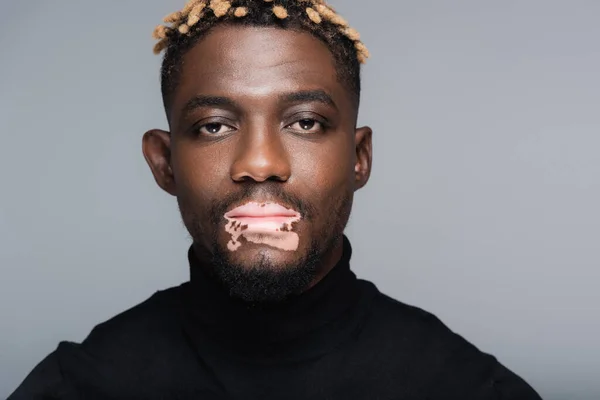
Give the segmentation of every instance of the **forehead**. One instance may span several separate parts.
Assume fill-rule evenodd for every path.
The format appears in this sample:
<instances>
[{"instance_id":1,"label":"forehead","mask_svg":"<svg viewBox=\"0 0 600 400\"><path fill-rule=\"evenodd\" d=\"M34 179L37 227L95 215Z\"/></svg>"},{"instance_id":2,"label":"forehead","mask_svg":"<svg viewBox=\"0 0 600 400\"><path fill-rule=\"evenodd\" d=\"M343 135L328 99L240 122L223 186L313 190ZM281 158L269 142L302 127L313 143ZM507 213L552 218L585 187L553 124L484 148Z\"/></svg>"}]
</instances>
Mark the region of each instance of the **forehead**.
<instances>
[{"instance_id":1,"label":"forehead","mask_svg":"<svg viewBox=\"0 0 600 400\"><path fill-rule=\"evenodd\" d=\"M324 90L340 102L348 101L345 87L338 81L334 57L325 44L309 33L268 27L230 26L216 27L184 55L179 83L173 97L173 112L180 110L188 99L199 94L207 94L236 97L275 98L281 93L316 89Z\"/></svg>"}]
</instances>

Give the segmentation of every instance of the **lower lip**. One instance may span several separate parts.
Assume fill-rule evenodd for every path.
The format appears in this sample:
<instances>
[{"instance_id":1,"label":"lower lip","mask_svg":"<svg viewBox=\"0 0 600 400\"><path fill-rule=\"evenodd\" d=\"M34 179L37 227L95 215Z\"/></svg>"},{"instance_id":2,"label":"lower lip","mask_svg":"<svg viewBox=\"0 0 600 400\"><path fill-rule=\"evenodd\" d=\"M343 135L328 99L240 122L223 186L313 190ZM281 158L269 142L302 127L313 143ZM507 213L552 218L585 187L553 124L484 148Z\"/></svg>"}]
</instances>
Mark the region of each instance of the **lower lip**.
<instances>
[{"instance_id":1,"label":"lower lip","mask_svg":"<svg viewBox=\"0 0 600 400\"><path fill-rule=\"evenodd\" d=\"M240 216L236 217L230 218L230 220L235 221L243 226L247 226L249 228L255 225L266 226L272 226L274 225L278 227L284 224L290 224L298 219L294 217L282 216L275 216L253 217Z\"/></svg>"},{"instance_id":2,"label":"lower lip","mask_svg":"<svg viewBox=\"0 0 600 400\"><path fill-rule=\"evenodd\" d=\"M299 217L283 216L263 216L259 217L238 216L234 217L226 217L228 223L225 230L231 235L231 239L227 245L229 250L236 251L241 245L239 239L242 235L248 242L265 245L287 251L295 251L298 247L299 241L299 237L297 233L292 231L292 224L298 221Z\"/></svg>"}]
</instances>

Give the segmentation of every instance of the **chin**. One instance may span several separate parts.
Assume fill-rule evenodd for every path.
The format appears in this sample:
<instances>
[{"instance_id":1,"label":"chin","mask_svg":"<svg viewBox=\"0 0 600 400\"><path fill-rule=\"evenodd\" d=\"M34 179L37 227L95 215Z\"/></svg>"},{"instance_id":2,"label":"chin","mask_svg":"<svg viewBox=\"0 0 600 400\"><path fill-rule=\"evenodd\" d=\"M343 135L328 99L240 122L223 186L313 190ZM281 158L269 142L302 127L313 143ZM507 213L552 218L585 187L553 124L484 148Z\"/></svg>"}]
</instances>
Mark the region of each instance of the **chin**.
<instances>
[{"instance_id":1,"label":"chin","mask_svg":"<svg viewBox=\"0 0 600 400\"><path fill-rule=\"evenodd\" d=\"M219 245L217 250L213 255L213 262L209 265L214 274L227 290L231 296L249 302L269 302L280 301L290 296L301 292L311 285L317 274L319 263L318 253L311 247L301 248L295 251L286 251L263 244L245 242L234 251L228 250L227 246Z\"/></svg>"},{"instance_id":2,"label":"chin","mask_svg":"<svg viewBox=\"0 0 600 400\"><path fill-rule=\"evenodd\" d=\"M295 250L284 250L280 248L261 243L255 243L247 241L233 251L228 248L225 252L225 257L228 263L236 265L248 270L253 269L267 269L275 271L298 267L306 261L308 250L299 248Z\"/></svg>"}]
</instances>

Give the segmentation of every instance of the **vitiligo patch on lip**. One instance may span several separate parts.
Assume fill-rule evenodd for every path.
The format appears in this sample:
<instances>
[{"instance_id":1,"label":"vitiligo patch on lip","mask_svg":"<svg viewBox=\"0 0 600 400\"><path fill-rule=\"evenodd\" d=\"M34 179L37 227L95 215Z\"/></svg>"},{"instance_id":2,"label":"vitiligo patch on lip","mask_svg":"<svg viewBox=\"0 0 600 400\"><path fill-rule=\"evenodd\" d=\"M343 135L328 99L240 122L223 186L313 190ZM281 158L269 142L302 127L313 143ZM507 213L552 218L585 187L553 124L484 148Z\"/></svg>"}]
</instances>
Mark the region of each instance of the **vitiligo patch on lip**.
<instances>
[{"instance_id":1,"label":"vitiligo patch on lip","mask_svg":"<svg viewBox=\"0 0 600 400\"><path fill-rule=\"evenodd\" d=\"M286 251L292 251L297 250L299 243L299 237L297 233L292 231L292 224L300 220L300 214L293 210L288 209L276 203L262 203L250 202L227 212L223 217L228 221L224 229L231 235L231 239L227 244L229 251L235 251L243 244L239 239L243 236L246 241L258 244L263 244Z\"/></svg>"}]
</instances>

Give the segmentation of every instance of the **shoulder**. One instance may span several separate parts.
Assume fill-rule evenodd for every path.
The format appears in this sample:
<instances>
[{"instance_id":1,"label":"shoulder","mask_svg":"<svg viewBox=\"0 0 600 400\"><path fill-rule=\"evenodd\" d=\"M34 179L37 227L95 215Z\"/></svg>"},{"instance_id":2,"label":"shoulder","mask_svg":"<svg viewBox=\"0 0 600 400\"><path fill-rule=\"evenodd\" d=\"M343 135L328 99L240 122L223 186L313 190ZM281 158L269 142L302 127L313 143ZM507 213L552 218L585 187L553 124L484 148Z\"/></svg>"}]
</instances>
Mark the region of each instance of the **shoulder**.
<instances>
[{"instance_id":1,"label":"shoulder","mask_svg":"<svg viewBox=\"0 0 600 400\"><path fill-rule=\"evenodd\" d=\"M373 319L374 331L380 331L379 335L383 335L382 341L390 343L394 348L400 348L407 358L412 358L411 363L435 374L450 370L455 373L467 363L477 363L481 368L498 363L494 357L481 351L459 334L454 332L435 315L418 307L403 303L381 293L375 300L373 310Z\"/></svg>"},{"instance_id":2,"label":"shoulder","mask_svg":"<svg viewBox=\"0 0 600 400\"><path fill-rule=\"evenodd\" d=\"M416 365L422 365L431 370L459 353L463 356L471 356L480 359L487 357L461 336L450 329L435 315L418 307L401 302L377 291L373 297L370 313L361 333L362 338L368 343L377 343L376 347L383 347L382 351L392 354L403 354L396 361Z\"/></svg>"},{"instance_id":3,"label":"shoulder","mask_svg":"<svg viewBox=\"0 0 600 400\"><path fill-rule=\"evenodd\" d=\"M177 311L183 285L158 292L139 304L96 326L82 343L62 341L55 350L36 366L9 399L27 399L45 396L64 399L79 398L82 390L92 391L114 388L117 392L127 389L127 380L142 371L152 368L153 358L157 353L171 354L174 347L173 343L177 343Z\"/></svg>"},{"instance_id":4,"label":"shoulder","mask_svg":"<svg viewBox=\"0 0 600 400\"><path fill-rule=\"evenodd\" d=\"M374 298L373 311L374 322L381 322L385 321L392 334L398 334L404 337L419 339L428 348L437 344L442 347L453 345L459 345L466 344L465 340L450 329L435 315L423 309L416 306L407 304L392 298L384 294L380 293Z\"/></svg>"},{"instance_id":5,"label":"shoulder","mask_svg":"<svg viewBox=\"0 0 600 400\"><path fill-rule=\"evenodd\" d=\"M179 333L178 325L179 312L184 285L158 291L144 301L95 326L90 333L78 347L89 353L100 355L104 358L118 357L122 358L129 354L136 353L136 349L143 352L145 347L155 347L175 336ZM123 349L128 349L127 353L123 353Z\"/></svg>"},{"instance_id":6,"label":"shoulder","mask_svg":"<svg viewBox=\"0 0 600 400\"><path fill-rule=\"evenodd\" d=\"M371 307L368 322L365 327L367 335L383 335L391 340L395 338L410 342L412 348L416 345L414 341L423 342L424 346L429 347L437 341L441 344L462 343L463 339L452 331L437 317L433 314L418 307L404 303L382 293L372 283L365 281L360 282L372 294Z\"/></svg>"},{"instance_id":7,"label":"shoulder","mask_svg":"<svg viewBox=\"0 0 600 400\"><path fill-rule=\"evenodd\" d=\"M85 393L92 393L98 391L105 394L122 393L160 392L168 389L169 385L179 383L186 375L185 366L189 366L191 357L187 343L183 335L181 319L183 293L187 284L157 292L146 300L106 321L98 324L80 344L62 342L56 351L60 367L65 380L76 386ZM144 387L137 387L131 382L145 381ZM164 365L171 366L165 371ZM152 396L141 396L147 398Z\"/></svg>"},{"instance_id":8,"label":"shoulder","mask_svg":"<svg viewBox=\"0 0 600 400\"><path fill-rule=\"evenodd\" d=\"M90 371L97 371L104 370L109 371L134 370L143 366L146 370L154 366L158 359L164 360L165 355L171 355L175 357L181 353L181 341L180 307L182 291L186 284L157 292L142 302L95 326L88 335L81 343L61 342L56 350L57 358L63 372L75 376L79 376Z\"/></svg>"},{"instance_id":9,"label":"shoulder","mask_svg":"<svg viewBox=\"0 0 600 400\"><path fill-rule=\"evenodd\" d=\"M538 395L524 380L502 365L493 355L483 352L460 335L454 332L435 315L420 308L406 304L379 292L374 298L369 320L365 325L362 333L373 346L381 349L381 354L389 354L388 365L408 373L412 382L419 382L423 390L433 398L447 398L451 394L460 398L486 399L507 398L539 399Z\"/></svg>"},{"instance_id":10,"label":"shoulder","mask_svg":"<svg viewBox=\"0 0 600 400\"><path fill-rule=\"evenodd\" d=\"M91 332L81 344L85 347L101 346L104 342L117 343L121 341L127 341L137 338L139 341L139 334L143 333L145 337L167 333L168 330L172 329L170 322L177 318L177 311L181 302L181 293L185 284L180 286L158 291L144 301L95 326Z\"/></svg>"}]
</instances>

